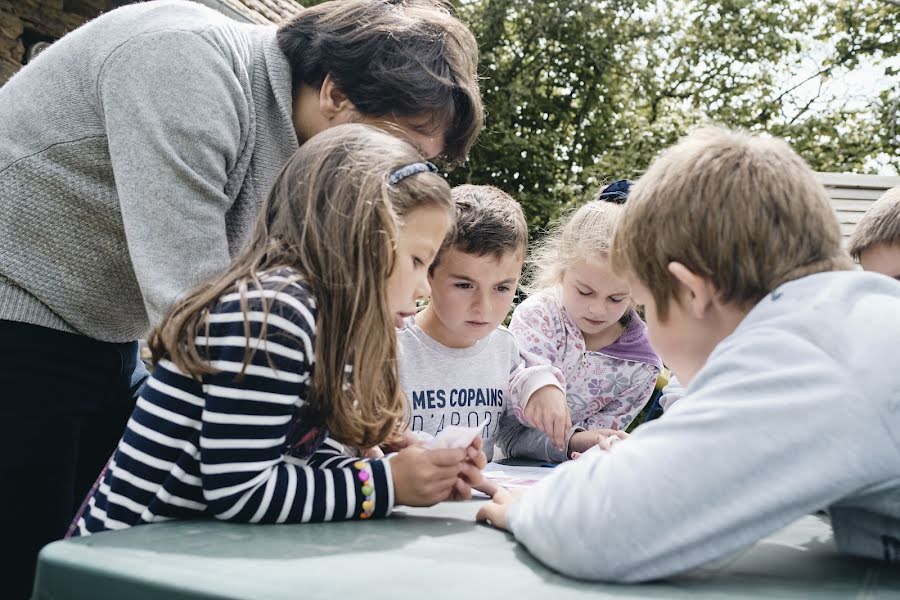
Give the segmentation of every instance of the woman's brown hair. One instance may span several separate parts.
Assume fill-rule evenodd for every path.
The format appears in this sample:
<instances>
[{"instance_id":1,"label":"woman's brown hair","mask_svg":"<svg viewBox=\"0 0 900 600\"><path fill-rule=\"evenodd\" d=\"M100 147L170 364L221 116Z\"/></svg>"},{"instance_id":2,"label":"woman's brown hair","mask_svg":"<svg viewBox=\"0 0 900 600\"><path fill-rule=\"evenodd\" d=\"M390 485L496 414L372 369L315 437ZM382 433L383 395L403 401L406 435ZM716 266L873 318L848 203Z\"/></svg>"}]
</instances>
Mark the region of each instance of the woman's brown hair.
<instances>
[{"instance_id":1,"label":"woman's brown hair","mask_svg":"<svg viewBox=\"0 0 900 600\"><path fill-rule=\"evenodd\" d=\"M278 44L291 66L294 87L304 84L319 89L328 74L362 115L373 117L409 117L426 119L420 126L427 133L437 129L445 129L445 156L451 164L464 162L483 124L483 111L477 75L478 45L472 33L452 12L448 3L438 0L333 0L304 9L293 19L279 28L277 35Z\"/></svg>"},{"instance_id":2,"label":"woman's brown hair","mask_svg":"<svg viewBox=\"0 0 900 600\"><path fill-rule=\"evenodd\" d=\"M260 274L284 267L293 269L311 290L316 302L315 363L306 399L313 421L328 428L333 439L354 447L371 447L388 438L403 414L406 400L399 385L396 360L396 336L386 294L386 282L393 268L398 229L405 215L421 207L442 207L450 214L452 207L449 184L438 173L426 172L412 175L393 185L388 182L389 175L400 167L423 160L413 146L371 126L350 124L331 128L307 141L281 170L264 205L248 246L224 274L199 286L178 302L149 340L155 363L166 357L181 370L197 378L216 372L194 339L208 326L207 318L221 296L238 290L245 315L244 329L249 338L246 291L261 288ZM253 352L248 343L243 364L248 365ZM346 374L346 365L352 365L352 377ZM265 325L259 337L265 339Z\"/></svg>"}]
</instances>

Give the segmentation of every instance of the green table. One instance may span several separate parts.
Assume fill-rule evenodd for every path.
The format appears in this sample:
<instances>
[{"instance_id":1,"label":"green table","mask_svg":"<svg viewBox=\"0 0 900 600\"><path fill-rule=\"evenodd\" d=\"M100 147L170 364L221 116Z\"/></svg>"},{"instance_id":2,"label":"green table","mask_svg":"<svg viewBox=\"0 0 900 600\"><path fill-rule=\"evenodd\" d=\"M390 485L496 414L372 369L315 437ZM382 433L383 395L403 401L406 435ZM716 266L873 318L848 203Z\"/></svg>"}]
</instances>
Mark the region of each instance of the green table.
<instances>
[{"instance_id":1,"label":"green table","mask_svg":"<svg viewBox=\"0 0 900 600\"><path fill-rule=\"evenodd\" d=\"M176 522L151 525L50 544L41 551L34 598L58 600L79 598L140 600L145 598L192 599L207 598L393 600L405 599L532 598L545 600L616 597L643 598L790 598L829 597L900 598L900 571L885 564L840 556L834 550L829 524L818 516L805 517L741 553L678 578L650 584L629 586L588 583L566 578L542 566L507 534L472 522L482 500L459 503L447 503L428 509L398 509L392 518L382 521L275 526L230 524L214 522Z\"/></svg>"}]
</instances>

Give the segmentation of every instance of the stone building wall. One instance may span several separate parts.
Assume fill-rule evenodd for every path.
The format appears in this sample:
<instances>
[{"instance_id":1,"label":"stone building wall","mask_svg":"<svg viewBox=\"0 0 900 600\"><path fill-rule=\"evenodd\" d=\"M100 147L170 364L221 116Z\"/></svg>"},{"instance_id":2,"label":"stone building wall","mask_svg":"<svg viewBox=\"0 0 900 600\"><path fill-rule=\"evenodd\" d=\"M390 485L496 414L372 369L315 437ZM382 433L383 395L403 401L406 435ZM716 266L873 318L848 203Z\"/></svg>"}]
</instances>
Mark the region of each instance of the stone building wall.
<instances>
[{"instance_id":1,"label":"stone building wall","mask_svg":"<svg viewBox=\"0 0 900 600\"><path fill-rule=\"evenodd\" d=\"M88 20L113 7L113 0L0 0L0 86L6 81L27 62L26 54L31 47L40 42L52 42Z\"/></svg>"}]
</instances>

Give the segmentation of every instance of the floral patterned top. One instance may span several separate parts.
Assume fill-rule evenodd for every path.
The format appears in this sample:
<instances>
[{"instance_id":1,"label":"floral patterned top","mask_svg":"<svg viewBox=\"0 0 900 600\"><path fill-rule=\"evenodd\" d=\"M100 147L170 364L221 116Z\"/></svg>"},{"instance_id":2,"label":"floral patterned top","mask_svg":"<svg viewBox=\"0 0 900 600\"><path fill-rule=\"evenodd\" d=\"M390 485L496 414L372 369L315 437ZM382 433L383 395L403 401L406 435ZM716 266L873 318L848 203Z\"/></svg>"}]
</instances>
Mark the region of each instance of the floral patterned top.
<instances>
[{"instance_id":1,"label":"floral patterned top","mask_svg":"<svg viewBox=\"0 0 900 600\"><path fill-rule=\"evenodd\" d=\"M624 430L650 399L663 364L650 346L645 324L632 308L631 322L616 341L598 351L588 351L582 333L563 307L558 290L553 290L531 295L515 309L509 328L522 350L561 370L565 380L566 394L573 425L585 429L606 428Z\"/></svg>"}]
</instances>

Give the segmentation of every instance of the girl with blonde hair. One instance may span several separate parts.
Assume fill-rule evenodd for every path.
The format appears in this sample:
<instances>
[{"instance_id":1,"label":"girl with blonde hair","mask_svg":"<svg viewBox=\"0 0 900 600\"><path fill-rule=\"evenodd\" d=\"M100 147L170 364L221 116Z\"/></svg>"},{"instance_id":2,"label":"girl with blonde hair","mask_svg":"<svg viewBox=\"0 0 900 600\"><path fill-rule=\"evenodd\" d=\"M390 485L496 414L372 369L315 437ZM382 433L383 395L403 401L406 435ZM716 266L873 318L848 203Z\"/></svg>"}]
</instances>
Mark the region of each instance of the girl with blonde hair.
<instances>
[{"instance_id":1,"label":"girl with blonde hair","mask_svg":"<svg viewBox=\"0 0 900 600\"><path fill-rule=\"evenodd\" d=\"M615 225L631 183L621 180L608 185L594 200L582 206L545 236L534 248L528 261L525 289L530 296L515 309L509 328L523 351L560 370L565 378L566 406L544 406L531 409L539 422L558 421L568 430L566 447L561 451L538 429L521 428L507 434L503 446L505 455L556 461L566 460L598 443L602 446L625 437L624 431L651 397L663 364L648 343L645 325L632 306L630 285L611 271L609 256Z\"/></svg>"}]
</instances>

